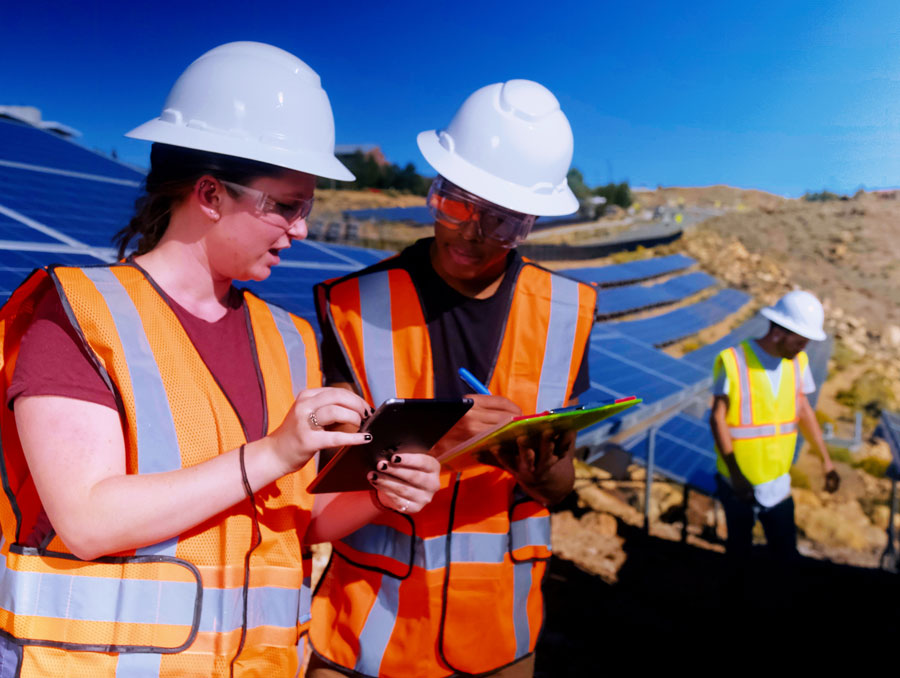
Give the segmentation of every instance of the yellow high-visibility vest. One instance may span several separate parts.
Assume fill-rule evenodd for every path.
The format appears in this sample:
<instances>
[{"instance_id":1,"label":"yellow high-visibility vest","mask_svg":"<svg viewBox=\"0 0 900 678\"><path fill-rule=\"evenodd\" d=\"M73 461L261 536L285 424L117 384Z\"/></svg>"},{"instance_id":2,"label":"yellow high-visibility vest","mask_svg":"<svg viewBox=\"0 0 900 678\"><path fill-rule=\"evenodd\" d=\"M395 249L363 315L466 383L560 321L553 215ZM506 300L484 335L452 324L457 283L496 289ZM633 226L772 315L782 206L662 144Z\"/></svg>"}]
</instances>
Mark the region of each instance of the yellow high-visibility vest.
<instances>
[{"instance_id":1,"label":"yellow high-visibility vest","mask_svg":"<svg viewBox=\"0 0 900 678\"><path fill-rule=\"evenodd\" d=\"M807 368L808 358L805 352L801 352L792 360L783 360L778 392L774 394L771 382L750 343L746 341L739 345L722 351L717 357L716 368L725 370L729 386L729 403L726 419L731 437L736 461L742 473L752 485L759 486L789 473L796 445L798 414L803 370ZM717 469L724 477L731 477L720 452L717 448Z\"/></svg>"}]
</instances>

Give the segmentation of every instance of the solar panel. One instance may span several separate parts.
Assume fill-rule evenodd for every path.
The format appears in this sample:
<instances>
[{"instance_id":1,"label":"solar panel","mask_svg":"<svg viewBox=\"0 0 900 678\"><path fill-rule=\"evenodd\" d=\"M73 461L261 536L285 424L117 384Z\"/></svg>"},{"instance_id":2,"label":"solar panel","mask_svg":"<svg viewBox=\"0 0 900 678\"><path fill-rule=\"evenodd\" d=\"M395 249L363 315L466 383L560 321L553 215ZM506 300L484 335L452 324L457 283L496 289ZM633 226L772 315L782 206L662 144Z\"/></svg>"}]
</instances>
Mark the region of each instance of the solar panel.
<instances>
[{"instance_id":1,"label":"solar panel","mask_svg":"<svg viewBox=\"0 0 900 678\"><path fill-rule=\"evenodd\" d=\"M582 432L579 437L579 445L598 444L617 431L626 430L640 421L672 407L679 402L691 398L708 387L711 380L708 373L687 362L672 357L648 345L611 330L605 325L598 325L593 330L590 341L588 357L592 388L580 396L580 402L602 401L635 395L643 399L642 404L625 412L621 415Z\"/></svg>"},{"instance_id":2,"label":"solar panel","mask_svg":"<svg viewBox=\"0 0 900 678\"><path fill-rule=\"evenodd\" d=\"M141 173L123 164L112 161L104 156L84 148L59 136L17 121L0 118L0 164L14 167L21 163L34 167L39 167L58 174L68 172L83 174L92 174L104 177L131 180L143 178Z\"/></svg>"},{"instance_id":3,"label":"solar panel","mask_svg":"<svg viewBox=\"0 0 900 678\"><path fill-rule=\"evenodd\" d=\"M888 476L896 480L900 478L900 414L886 411L882 411L881 417L878 425L875 430L874 435L883 439L888 442L892 455L892 460L886 472Z\"/></svg>"},{"instance_id":4,"label":"solar panel","mask_svg":"<svg viewBox=\"0 0 900 678\"><path fill-rule=\"evenodd\" d=\"M599 290L597 299L596 314L598 319L608 318L632 312L674 303L716 284L716 279L704 272L691 272L651 286L636 285L624 286Z\"/></svg>"},{"instance_id":5,"label":"solar panel","mask_svg":"<svg viewBox=\"0 0 900 678\"><path fill-rule=\"evenodd\" d=\"M714 451L712 435L708 423L704 420L681 413L669 420L656 431L654 443L654 469L661 475L710 495L716 493L716 455ZM630 451L634 459L646 465L649 454L649 431L645 430L623 442L623 446Z\"/></svg>"},{"instance_id":6,"label":"solar panel","mask_svg":"<svg viewBox=\"0 0 900 678\"><path fill-rule=\"evenodd\" d=\"M628 262L608 266L564 269L559 272L584 282L594 283L601 287L614 286L638 282L688 268L696 264L695 260L682 254L676 254L667 256Z\"/></svg>"},{"instance_id":7,"label":"solar panel","mask_svg":"<svg viewBox=\"0 0 900 678\"><path fill-rule=\"evenodd\" d=\"M607 326L640 341L656 346L664 346L691 335L722 320L739 310L750 301L751 297L746 293L732 289L724 289L707 300L657 316L637 320L608 323Z\"/></svg>"},{"instance_id":8,"label":"solar panel","mask_svg":"<svg viewBox=\"0 0 900 678\"><path fill-rule=\"evenodd\" d=\"M712 370L715 358L722 350L738 344L747 339L754 338L759 338L765 335L770 321L757 314L740 326L720 339L688 353L684 355L683 359L705 369Z\"/></svg>"}]
</instances>

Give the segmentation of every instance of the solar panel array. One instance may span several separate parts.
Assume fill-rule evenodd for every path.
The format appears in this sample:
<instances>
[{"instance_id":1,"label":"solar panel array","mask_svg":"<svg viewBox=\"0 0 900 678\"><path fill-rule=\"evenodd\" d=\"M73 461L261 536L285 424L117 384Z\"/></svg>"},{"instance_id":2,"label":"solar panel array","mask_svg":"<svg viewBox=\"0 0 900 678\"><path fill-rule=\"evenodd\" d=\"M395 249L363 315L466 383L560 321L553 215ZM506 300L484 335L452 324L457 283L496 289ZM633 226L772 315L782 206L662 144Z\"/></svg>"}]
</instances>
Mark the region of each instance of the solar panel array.
<instances>
[{"instance_id":1,"label":"solar panel array","mask_svg":"<svg viewBox=\"0 0 900 678\"><path fill-rule=\"evenodd\" d=\"M420 206L375 208L352 210L346 210L342 213L346 219L353 221L363 221L367 220L401 222L407 222L421 226L431 226L435 222L430 210L426 205ZM539 229L559 223L564 223L573 221L572 215L558 217L540 217L535 228Z\"/></svg>"},{"instance_id":2,"label":"solar panel array","mask_svg":"<svg viewBox=\"0 0 900 678\"><path fill-rule=\"evenodd\" d=\"M49 264L83 265L114 261L112 237L127 224L134 212L135 201L142 193L143 174L137 170L79 146L52 133L15 121L0 118L0 297L3 301L33 269ZM386 256L385 252L301 241L282 254L282 262L266 282L247 282L246 286L307 319L314 320L311 285L316 282L357 270Z\"/></svg>"},{"instance_id":3,"label":"solar panel array","mask_svg":"<svg viewBox=\"0 0 900 678\"><path fill-rule=\"evenodd\" d=\"M596 315L599 320L678 302L716 284L716 279L704 272L698 271L675 277L658 284L646 286L642 285L631 285L599 290L597 300Z\"/></svg>"},{"instance_id":4,"label":"solar panel array","mask_svg":"<svg viewBox=\"0 0 900 678\"><path fill-rule=\"evenodd\" d=\"M708 299L664 314L642 319L609 323L617 331L654 346L664 346L689 336L724 319L744 307L752 298L747 294L735 289L723 289Z\"/></svg>"},{"instance_id":5,"label":"solar panel array","mask_svg":"<svg viewBox=\"0 0 900 678\"><path fill-rule=\"evenodd\" d=\"M559 272L580 281L595 284L600 287L623 285L642 281L683 270L695 265L696 261L686 255L676 254L665 256L633 261L615 265L564 269Z\"/></svg>"}]
</instances>

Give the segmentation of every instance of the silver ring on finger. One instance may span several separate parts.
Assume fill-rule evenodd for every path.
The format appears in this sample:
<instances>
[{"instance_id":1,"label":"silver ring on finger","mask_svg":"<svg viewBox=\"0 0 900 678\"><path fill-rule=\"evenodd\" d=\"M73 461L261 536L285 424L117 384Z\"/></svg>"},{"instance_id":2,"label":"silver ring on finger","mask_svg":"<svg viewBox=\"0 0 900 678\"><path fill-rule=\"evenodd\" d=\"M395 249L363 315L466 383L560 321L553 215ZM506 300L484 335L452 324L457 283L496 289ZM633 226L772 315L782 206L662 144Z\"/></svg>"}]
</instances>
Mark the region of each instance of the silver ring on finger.
<instances>
[{"instance_id":1,"label":"silver ring on finger","mask_svg":"<svg viewBox=\"0 0 900 678\"><path fill-rule=\"evenodd\" d=\"M405 499L403 505L400 506L398 510L405 513L408 509L410 505L410 501L407 499Z\"/></svg>"},{"instance_id":2,"label":"silver ring on finger","mask_svg":"<svg viewBox=\"0 0 900 678\"><path fill-rule=\"evenodd\" d=\"M316 411L311 411L308 415L308 419L312 429L318 429L322 428L317 419L316 415Z\"/></svg>"}]
</instances>

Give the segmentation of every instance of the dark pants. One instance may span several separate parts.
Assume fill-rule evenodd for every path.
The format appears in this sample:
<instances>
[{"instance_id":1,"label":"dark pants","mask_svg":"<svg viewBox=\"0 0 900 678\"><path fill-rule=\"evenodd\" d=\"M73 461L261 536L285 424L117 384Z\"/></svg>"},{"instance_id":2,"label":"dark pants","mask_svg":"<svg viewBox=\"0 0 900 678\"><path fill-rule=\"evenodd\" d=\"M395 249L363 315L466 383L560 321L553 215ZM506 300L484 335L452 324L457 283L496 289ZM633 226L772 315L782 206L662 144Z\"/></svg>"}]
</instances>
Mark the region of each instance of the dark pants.
<instances>
[{"instance_id":1,"label":"dark pants","mask_svg":"<svg viewBox=\"0 0 900 678\"><path fill-rule=\"evenodd\" d=\"M746 502L740 500L724 477L717 476L719 498L725 511L727 528L726 551L726 566L722 603L736 612L735 603L744 611L754 610L764 614L789 607L793 590L794 571L798 554L793 498L789 497L772 507L764 507L754 501ZM752 551L752 531L757 519L762 523L767 543L767 558L754 558Z\"/></svg>"},{"instance_id":2,"label":"dark pants","mask_svg":"<svg viewBox=\"0 0 900 678\"><path fill-rule=\"evenodd\" d=\"M794 517L794 503L791 495L773 507L764 507L754 501L748 503L739 499L728 482L722 476L717 476L719 498L725 511L727 528L726 550L729 556L744 559L749 557L752 546L752 529L757 519L761 522L766 537L768 550L773 560L790 562L797 556L796 539L796 527Z\"/></svg>"}]
</instances>

